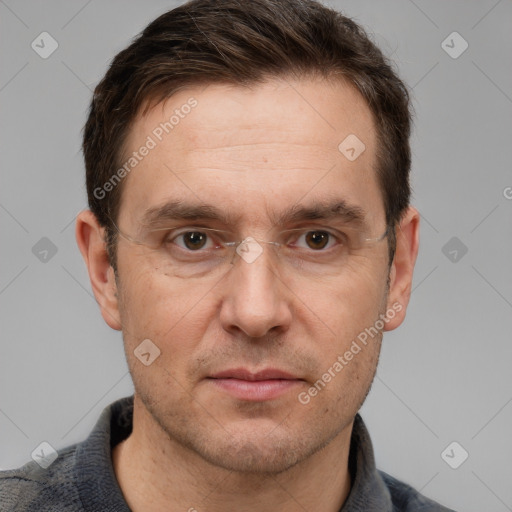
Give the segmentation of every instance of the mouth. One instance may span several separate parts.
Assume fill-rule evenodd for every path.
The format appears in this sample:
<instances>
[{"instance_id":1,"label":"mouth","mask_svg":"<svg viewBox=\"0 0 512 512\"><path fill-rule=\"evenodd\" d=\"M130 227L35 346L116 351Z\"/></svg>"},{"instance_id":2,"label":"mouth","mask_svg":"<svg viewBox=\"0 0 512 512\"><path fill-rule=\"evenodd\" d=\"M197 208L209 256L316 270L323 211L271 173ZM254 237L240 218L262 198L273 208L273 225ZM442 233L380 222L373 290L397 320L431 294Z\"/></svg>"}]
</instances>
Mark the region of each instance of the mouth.
<instances>
[{"instance_id":1,"label":"mouth","mask_svg":"<svg viewBox=\"0 0 512 512\"><path fill-rule=\"evenodd\" d=\"M252 372L244 368L237 368L216 373L208 377L207 380L218 389L240 400L259 402L275 399L292 390L304 382L304 380L287 372L277 369L269 368L256 372Z\"/></svg>"}]
</instances>

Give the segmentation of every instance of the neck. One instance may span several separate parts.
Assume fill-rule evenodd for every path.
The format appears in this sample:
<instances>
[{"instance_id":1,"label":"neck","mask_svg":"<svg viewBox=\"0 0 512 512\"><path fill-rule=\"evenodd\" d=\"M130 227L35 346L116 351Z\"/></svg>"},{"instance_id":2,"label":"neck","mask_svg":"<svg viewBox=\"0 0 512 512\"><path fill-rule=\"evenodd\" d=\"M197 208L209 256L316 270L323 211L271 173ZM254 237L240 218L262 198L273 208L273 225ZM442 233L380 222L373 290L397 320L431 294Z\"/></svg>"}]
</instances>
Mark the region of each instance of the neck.
<instances>
[{"instance_id":1,"label":"neck","mask_svg":"<svg viewBox=\"0 0 512 512\"><path fill-rule=\"evenodd\" d=\"M133 431L128 438L113 449L112 456L114 471L125 499L132 512L180 511L199 512L206 510L213 512L232 510L247 512L266 510L279 510L283 512L302 512L306 510L339 511L349 494L351 485L348 463L352 422L343 430L323 449L289 469L278 474L237 473L211 464L193 451L171 439L155 422L135 394L133 414Z\"/></svg>"}]
</instances>

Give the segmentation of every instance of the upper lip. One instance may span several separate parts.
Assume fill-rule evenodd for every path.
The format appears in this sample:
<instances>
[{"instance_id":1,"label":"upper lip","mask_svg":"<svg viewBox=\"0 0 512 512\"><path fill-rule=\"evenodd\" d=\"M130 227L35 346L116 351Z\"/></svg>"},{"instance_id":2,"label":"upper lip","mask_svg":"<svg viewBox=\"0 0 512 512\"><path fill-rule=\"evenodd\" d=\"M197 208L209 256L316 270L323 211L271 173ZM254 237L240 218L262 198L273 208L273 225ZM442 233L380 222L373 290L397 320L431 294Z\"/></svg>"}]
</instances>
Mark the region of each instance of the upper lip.
<instances>
[{"instance_id":1,"label":"upper lip","mask_svg":"<svg viewBox=\"0 0 512 512\"><path fill-rule=\"evenodd\" d=\"M216 373L210 376L210 378L221 379L229 378L250 381L259 381L276 379L299 380L299 378L287 372L278 369L270 368L264 369L260 371L254 372L244 368L235 368Z\"/></svg>"}]
</instances>

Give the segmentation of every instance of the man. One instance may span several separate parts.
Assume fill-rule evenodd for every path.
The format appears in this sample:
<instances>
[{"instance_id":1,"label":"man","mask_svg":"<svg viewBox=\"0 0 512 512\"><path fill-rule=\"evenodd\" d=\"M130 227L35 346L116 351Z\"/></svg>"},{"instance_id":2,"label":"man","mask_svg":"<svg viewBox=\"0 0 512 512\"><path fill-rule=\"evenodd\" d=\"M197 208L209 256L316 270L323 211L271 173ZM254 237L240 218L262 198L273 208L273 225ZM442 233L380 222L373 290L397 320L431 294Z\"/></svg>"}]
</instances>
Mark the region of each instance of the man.
<instances>
[{"instance_id":1,"label":"man","mask_svg":"<svg viewBox=\"0 0 512 512\"><path fill-rule=\"evenodd\" d=\"M107 407L87 441L65 448L44 470L34 462L0 477L0 510L133 511L387 511L448 510L376 468L369 435L358 412L369 391L376 370L383 332L397 328L405 317L419 241L419 214L409 203L409 104L406 88L364 32L351 20L312 1L272 0L195 0L160 16L116 59L95 91L83 138L90 209L79 214L75 232L103 318L112 329L121 330L136 393Z\"/></svg>"}]
</instances>

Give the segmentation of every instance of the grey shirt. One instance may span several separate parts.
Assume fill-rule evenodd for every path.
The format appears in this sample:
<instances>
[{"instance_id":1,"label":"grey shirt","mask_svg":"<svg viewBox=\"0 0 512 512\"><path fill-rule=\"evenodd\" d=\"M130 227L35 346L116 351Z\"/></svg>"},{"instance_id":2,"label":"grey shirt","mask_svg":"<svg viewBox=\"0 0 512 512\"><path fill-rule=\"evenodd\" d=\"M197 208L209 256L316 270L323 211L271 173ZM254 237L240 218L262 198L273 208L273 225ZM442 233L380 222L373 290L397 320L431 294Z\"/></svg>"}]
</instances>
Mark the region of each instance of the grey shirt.
<instances>
[{"instance_id":1,"label":"grey shirt","mask_svg":"<svg viewBox=\"0 0 512 512\"><path fill-rule=\"evenodd\" d=\"M18 469L0 472L0 512L12 512L130 512L115 476L111 455L114 446L129 436L132 429L133 395L114 402L104 409L92 432L86 440L59 450L57 459L45 469L33 460ZM349 496L340 512L453 512L421 495L411 487L376 469L371 440L361 417L356 415L351 440L349 466L352 478L352 486Z\"/></svg>"}]
</instances>

